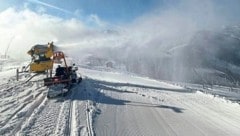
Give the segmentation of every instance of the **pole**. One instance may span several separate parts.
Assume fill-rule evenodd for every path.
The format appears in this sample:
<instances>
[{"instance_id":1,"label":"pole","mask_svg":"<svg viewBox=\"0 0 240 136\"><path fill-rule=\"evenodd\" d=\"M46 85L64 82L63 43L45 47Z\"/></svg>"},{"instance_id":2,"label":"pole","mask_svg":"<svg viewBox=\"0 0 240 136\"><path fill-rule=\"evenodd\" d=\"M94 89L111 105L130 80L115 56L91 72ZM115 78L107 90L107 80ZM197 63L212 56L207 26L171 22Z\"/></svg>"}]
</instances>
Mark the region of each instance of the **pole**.
<instances>
[{"instance_id":1,"label":"pole","mask_svg":"<svg viewBox=\"0 0 240 136\"><path fill-rule=\"evenodd\" d=\"M7 53L10 46L12 42L15 37L15 34L10 40L10 41L5 51L4 57L5 57L6 60L7 58Z\"/></svg>"},{"instance_id":2,"label":"pole","mask_svg":"<svg viewBox=\"0 0 240 136\"><path fill-rule=\"evenodd\" d=\"M19 78L19 69L17 67L16 72L16 79L18 82Z\"/></svg>"}]
</instances>

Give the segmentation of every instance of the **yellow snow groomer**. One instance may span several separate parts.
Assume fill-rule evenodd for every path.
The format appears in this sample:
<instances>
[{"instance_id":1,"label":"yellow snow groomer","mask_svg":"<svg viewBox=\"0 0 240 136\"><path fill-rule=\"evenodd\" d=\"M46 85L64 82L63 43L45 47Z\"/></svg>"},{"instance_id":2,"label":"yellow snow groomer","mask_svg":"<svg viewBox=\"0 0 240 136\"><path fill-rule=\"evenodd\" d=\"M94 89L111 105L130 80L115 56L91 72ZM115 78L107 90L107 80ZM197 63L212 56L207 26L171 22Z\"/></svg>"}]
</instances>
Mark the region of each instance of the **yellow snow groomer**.
<instances>
[{"instance_id":1,"label":"yellow snow groomer","mask_svg":"<svg viewBox=\"0 0 240 136\"><path fill-rule=\"evenodd\" d=\"M32 49L27 52L32 58L32 62L30 64L30 71L32 72L39 73L44 72L53 68L53 60L51 58L53 55L54 51L54 47L53 42L52 42L45 45L36 45L31 48Z\"/></svg>"}]
</instances>

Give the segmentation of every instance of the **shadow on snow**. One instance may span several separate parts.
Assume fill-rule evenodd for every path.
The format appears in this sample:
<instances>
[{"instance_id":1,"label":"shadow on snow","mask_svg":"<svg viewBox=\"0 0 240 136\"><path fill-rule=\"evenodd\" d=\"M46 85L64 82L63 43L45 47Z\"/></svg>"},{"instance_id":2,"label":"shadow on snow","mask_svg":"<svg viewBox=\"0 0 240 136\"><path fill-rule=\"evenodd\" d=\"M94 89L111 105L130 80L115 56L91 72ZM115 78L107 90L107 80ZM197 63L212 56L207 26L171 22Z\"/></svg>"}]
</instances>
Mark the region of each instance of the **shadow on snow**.
<instances>
[{"instance_id":1,"label":"shadow on snow","mask_svg":"<svg viewBox=\"0 0 240 136\"><path fill-rule=\"evenodd\" d=\"M177 113L183 113L183 109L184 111L185 109L173 106L163 105L154 104L148 103L133 102L126 104L132 106L148 107L160 108L167 109L171 110Z\"/></svg>"},{"instance_id":2,"label":"shadow on snow","mask_svg":"<svg viewBox=\"0 0 240 136\"><path fill-rule=\"evenodd\" d=\"M191 93L191 91L189 91L178 89L172 89L157 87L146 86L134 84L124 83L114 83L86 78L79 84L81 85L77 85L75 89L72 89L71 93L73 93L73 91L75 91L72 98L70 96L71 94L67 95L65 100L70 99L82 101L87 100L89 100L93 102L93 104L102 103L100 104L119 105L129 105L134 106L151 107L167 109L169 109L177 113L182 113L185 109L173 106L165 105L160 105L148 103L135 102L133 101L118 99L106 95L105 93L101 92L101 90L105 90L120 93L137 93L132 91L116 89L118 88L115 87L136 87L150 89L164 90L182 92L187 93L185 92Z\"/></svg>"},{"instance_id":3,"label":"shadow on snow","mask_svg":"<svg viewBox=\"0 0 240 136\"><path fill-rule=\"evenodd\" d=\"M148 89L152 89L162 91L170 91L184 93L193 93L197 91L186 89L179 89L169 88L159 87L144 85L129 83L118 83L103 81L98 80L94 80L96 84L97 83L99 85L109 86L118 87L134 87ZM94 79L89 79L92 80Z\"/></svg>"}]
</instances>

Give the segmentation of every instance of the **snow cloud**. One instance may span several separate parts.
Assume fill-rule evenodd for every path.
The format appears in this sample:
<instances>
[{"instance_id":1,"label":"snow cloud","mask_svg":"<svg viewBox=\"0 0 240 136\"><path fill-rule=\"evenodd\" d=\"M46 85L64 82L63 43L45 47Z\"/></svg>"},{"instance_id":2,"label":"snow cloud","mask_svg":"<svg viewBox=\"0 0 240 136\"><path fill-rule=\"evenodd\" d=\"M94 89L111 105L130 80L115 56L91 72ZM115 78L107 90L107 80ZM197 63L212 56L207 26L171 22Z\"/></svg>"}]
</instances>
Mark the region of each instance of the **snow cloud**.
<instances>
[{"instance_id":1,"label":"snow cloud","mask_svg":"<svg viewBox=\"0 0 240 136\"><path fill-rule=\"evenodd\" d=\"M73 46L78 46L78 48L82 48L82 46L86 47L91 46L91 42L93 44L102 40L105 41L102 35L100 35L99 30L95 28L91 28L87 26L81 21L73 18L71 19L65 20L61 18L49 15L42 12L34 12L28 9L21 10L17 10L13 8L10 8L0 13L0 32L1 50L1 54L3 54L7 48L8 45L12 38L14 37L9 48L8 52L12 57L17 58L21 57L26 58L25 54L33 45L38 44L45 44L48 42L54 41L57 45L59 44L64 46L67 48ZM93 20L92 18L91 22L98 21L95 23L101 23L100 19L95 15Z\"/></svg>"},{"instance_id":2,"label":"snow cloud","mask_svg":"<svg viewBox=\"0 0 240 136\"><path fill-rule=\"evenodd\" d=\"M28 0L31 2L39 4L39 8L36 12L29 9L27 5L22 9L9 8L4 11L0 12L0 33L1 49L0 53L4 53L13 36L15 38L12 40L8 53L13 57L18 58L20 57L27 58L26 52L32 46L36 44L46 44L47 42L54 41L56 45L58 45L63 48L77 52L83 49L89 49L98 52L99 48L107 48L111 50L117 50L121 49L121 53L130 54L132 50L139 49L139 52L145 53L146 56L155 54L157 58L159 55L166 54L170 49L177 46L181 46L187 43L191 37L196 31L204 29L214 29L232 23L222 15L227 15L227 9L223 10L224 13L218 11L222 8L212 1L206 0L201 1L193 0L188 0L176 2L163 8L159 5L156 9L137 18L132 22L118 26L115 25L103 20L96 15L98 14L91 14L85 21L75 18L65 19L47 14L47 8L52 8L66 12L70 12L63 9L43 2L38 0ZM80 11L76 11L78 15L82 13ZM110 52L105 52L106 57Z\"/></svg>"}]
</instances>

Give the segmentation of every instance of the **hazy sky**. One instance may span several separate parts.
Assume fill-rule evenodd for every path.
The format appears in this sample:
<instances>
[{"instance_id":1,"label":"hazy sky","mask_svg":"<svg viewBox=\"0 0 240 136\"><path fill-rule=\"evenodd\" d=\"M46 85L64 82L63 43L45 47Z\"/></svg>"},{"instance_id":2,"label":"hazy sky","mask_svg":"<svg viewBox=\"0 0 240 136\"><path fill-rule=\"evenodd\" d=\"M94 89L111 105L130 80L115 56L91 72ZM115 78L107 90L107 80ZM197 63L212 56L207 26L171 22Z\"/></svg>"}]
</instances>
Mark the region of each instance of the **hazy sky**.
<instances>
[{"instance_id":1,"label":"hazy sky","mask_svg":"<svg viewBox=\"0 0 240 136\"><path fill-rule=\"evenodd\" d=\"M188 39L189 35L194 32L203 29L211 29L220 28L227 25L233 25L240 24L240 0L0 0L0 33L1 49L0 53L4 53L11 40L11 45L9 49L9 54L13 56L19 56L23 57L28 49L35 44L39 43L43 44L52 41L61 46L75 48L92 48L104 46L108 46L112 47L119 46L146 46L150 44L158 46L172 44L181 43ZM113 30L109 34L109 29Z\"/></svg>"}]
</instances>

